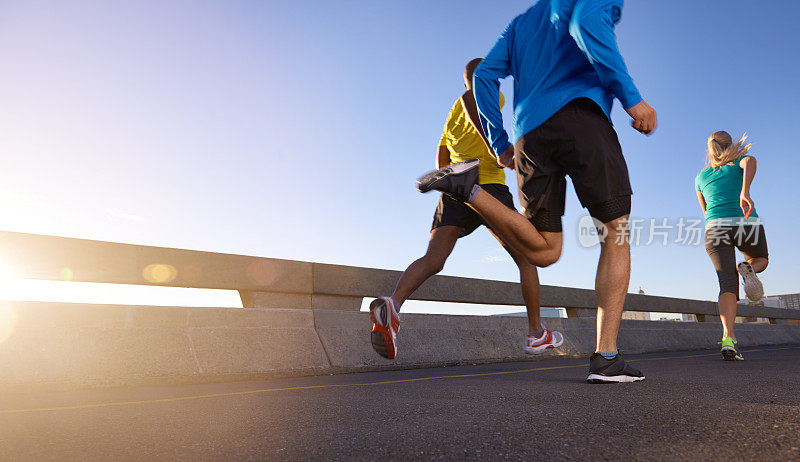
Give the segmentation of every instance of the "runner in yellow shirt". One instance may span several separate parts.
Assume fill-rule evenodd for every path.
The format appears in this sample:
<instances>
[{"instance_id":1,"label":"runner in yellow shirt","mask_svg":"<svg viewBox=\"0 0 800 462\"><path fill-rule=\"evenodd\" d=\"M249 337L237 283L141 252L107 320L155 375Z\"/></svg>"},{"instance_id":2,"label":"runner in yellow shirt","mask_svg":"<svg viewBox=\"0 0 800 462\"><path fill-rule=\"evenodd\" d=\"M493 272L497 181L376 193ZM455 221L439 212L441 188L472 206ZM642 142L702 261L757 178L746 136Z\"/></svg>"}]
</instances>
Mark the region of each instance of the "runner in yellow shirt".
<instances>
[{"instance_id":1,"label":"runner in yellow shirt","mask_svg":"<svg viewBox=\"0 0 800 462\"><path fill-rule=\"evenodd\" d=\"M392 296L377 298L370 306L370 317L373 323L371 338L373 348L383 357L393 360L397 353L396 335L400 324L399 312L401 306L423 282L441 270L459 238L466 236L482 225L488 226L478 214L462 202L442 194L434 216L428 249L425 255L412 263L401 276ZM516 210L511 193L506 185L503 167L499 166L480 127L476 103L472 91L472 79L474 71L482 59L474 59L467 64L464 74L464 82L467 90L454 104L448 115L438 149L436 160L436 169L471 159L480 159L479 183L483 189L509 208ZM563 342L563 334L542 328L540 319L538 270L523 257L501 243L519 267L523 298L527 308L529 329L524 350L529 354L539 354L550 348L559 347ZM504 96L500 93L500 106L504 105Z\"/></svg>"},{"instance_id":2,"label":"runner in yellow shirt","mask_svg":"<svg viewBox=\"0 0 800 462\"><path fill-rule=\"evenodd\" d=\"M437 165L444 166L476 158L480 159L479 174L479 185L491 184L505 185L505 175L503 167L498 165L495 158L490 152L479 131L475 128L464 108L466 100L471 97L471 92L467 91L455 102L448 115L439 144L439 150ZM504 95L500 92L500 106L504 106L505 100Z\"/></svg>"}]
</instances>

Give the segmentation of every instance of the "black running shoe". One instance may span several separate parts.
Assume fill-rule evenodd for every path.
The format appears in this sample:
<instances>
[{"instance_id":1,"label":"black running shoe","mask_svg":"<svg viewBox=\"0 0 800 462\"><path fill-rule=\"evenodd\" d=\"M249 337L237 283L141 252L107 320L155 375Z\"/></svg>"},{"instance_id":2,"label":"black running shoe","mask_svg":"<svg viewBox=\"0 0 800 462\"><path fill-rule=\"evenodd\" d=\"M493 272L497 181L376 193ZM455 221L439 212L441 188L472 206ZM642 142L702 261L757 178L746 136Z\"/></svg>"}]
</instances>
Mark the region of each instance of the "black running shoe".
<instances>
[{"instance_id":1,"label":"black running shoe","mask_svg":"<svg viewBox=\"0 0 800 462\"><path fill-rule=\"evenodd\" d=\"M424 175L417 180L417 187L420 192L424 193L435 190L448 194L454 198L463 202L467 201L474 185L478 184L479 163L479 159L472 159L466 161L457 163L428 173Z\"/></svg>"},{"instance_id":2,"label":"black running shoe","mask_svg":"<svg viewBox=\"0 0 800 462\"><path fill-rule=\"evenodd\" d=\"M589 375L587 378L587 383L613 383L643 381L645 377L641 371L627 364L622 357L622 353L618 353L616 357L612 359L607 359L598 353L594 353L590 358L590 364Z\"/></svg>"}]
</instances>

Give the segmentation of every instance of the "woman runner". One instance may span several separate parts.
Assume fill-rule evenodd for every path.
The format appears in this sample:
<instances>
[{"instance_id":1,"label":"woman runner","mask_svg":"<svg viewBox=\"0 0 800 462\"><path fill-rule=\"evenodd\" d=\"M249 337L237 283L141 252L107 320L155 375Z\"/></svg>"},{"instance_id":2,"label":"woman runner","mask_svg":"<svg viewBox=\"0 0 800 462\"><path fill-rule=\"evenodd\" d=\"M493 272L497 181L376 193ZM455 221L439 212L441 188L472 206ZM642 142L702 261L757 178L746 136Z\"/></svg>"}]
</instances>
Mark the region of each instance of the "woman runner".
<instances>
[{"instance_id":1,"label":"woman runner","mask_svg":"<svg viewBox=\"0 0 800 462\"><path fill-rule=\"evenodd\" d=\"M746 135L735 143L730 134L724 131L716 131L707 140L707 164L695 178L696 193L706 220L705 247L718 275L720 289L718 302L723 331L720 351L726 361L744 360L738 349L734 329L739 293L738 275L743 277L746 296L753 301L761 299L764 293L762 284L756 275L768 267L768 250L764 227L755 210L754 202L750 196L750 188L756 173L757 163L755 158L747 154L752 144L746 142ZM736 265L735 248L739 249L746 259Z\"/></svg>"}]
</instances>

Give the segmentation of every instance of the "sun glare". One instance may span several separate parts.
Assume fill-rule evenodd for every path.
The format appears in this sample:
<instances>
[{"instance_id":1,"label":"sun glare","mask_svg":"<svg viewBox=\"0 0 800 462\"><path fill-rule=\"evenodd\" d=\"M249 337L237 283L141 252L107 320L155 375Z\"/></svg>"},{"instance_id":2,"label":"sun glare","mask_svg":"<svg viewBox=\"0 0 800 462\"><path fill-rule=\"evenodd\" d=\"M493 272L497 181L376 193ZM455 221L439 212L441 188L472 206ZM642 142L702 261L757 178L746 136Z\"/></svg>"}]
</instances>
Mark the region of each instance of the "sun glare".
<instances>
[{"instance_id":1,"label":"sun glare","mask_svg":"<svg viewBox=\"0 0 800 462\"><path fill-rule=\"evenodd\" d=\"M0 262L0 283L5 282L14 277L14 275L10 267L2 262Z\"/></svg>"},{"instance_id":2,"label":"sun glare","mask_svg":"<svg viewBox=\"0 0 800 462\"><path fill-rule=\"evenodd\" d=\"M0 300L11 302L11 306L19 310L20 306L15 306L14 302L39 302L147 306L225 307L230 308L242 308L241 300L237 291L233 290L204 289L101 283L75 282L66 278L62 281L54 281L19 279L0 280ZM167 281L169 273L156 272L156 281Z\"/></svg>"},{"instance_id":3,"label":"sun glare","mask_svg":"<svg viewBox=\"0 0 800 462\"><path fill-rule=\"evenodd\" d=\"M0 302L0 344L6 340L11 336L15 329L18 321L18 316L15 310L5 302Z\"/></svg>"},{"instance_id":4,"label":"sun glare","mask_svg":"<svg viewBox=\"0 0 800 462\"><path fill-rule=\"evenodd\" d=\"M61 273L61 280L66 281L72 281L74 277L73 269L69 268L63 268L60 273Z\"/></svg>"},{"instance_id":5,"label":"sun glare","mask_svg":"<svg viewBox=\"0 0 800 462\"><path fill-rule=\"evenodd\" d=\"M16 311L22 308L13 302L33 302L78 303L120 305L161 306L219 307L242 308L239 293L234 290L203 289L103 283L75 282L74 270L68 267L61 268L59 276L61 280L20 279L8 265L0 261L0 341L5 340L12 332L18 317ZM175 281L179 272L174 266L166 264L150 264L143 271L143 277L151 284L165 284ZM188 266L182 278L192 282L200 278L200 269Z\"/></svg>"},{"instance_id":6,"label":"sun glare","mask_svg":"<svg viewBox=\"0 0 800 462\"><path fill-rule=\"evenodd\" d=\"M7 264L4 264L4 262L0 262L0 299L4 299L6 297L2 297L2 294L6 294L14 290L14 277L13 273Z\"/></svg>"},{"instance_id":7,"label":"sun glare","mask_svg":"<svg viewBox=\"0 0 800 462\"><path fill-rule=\"evenodd\" d=\"M178 271L174 266L166 264L149 264L143 271L143 276L148 282L155 283L168 283L174 281L177 277Z\"/></svg>"}]
</instances>

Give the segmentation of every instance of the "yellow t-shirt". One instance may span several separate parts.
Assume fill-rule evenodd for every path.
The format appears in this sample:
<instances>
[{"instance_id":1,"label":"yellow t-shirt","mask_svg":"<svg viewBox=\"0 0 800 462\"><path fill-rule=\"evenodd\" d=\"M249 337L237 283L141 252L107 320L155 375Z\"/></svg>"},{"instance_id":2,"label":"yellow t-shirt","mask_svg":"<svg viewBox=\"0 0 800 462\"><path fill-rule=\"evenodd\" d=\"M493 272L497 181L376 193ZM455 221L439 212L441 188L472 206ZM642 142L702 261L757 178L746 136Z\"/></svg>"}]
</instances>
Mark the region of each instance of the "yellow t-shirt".
<instances>
[{"instance_id":1,"label":"yellow t-shirt","mask_svg":"<svg viewBox=\"0 0 800 462\"><path fill-rule=\"evenodd\" d=\"M505 176L504 169L498 166L496 159L487 147L477 130L470 122L459 98L454 104L448 115L439 145L446 146L450 152L450 161L455 163L477 158L480 159L479 174L479 184L505 184ZM504 96L501 92L499 100L501 109L505 101Z\"/></svg>"}]
</instances>

